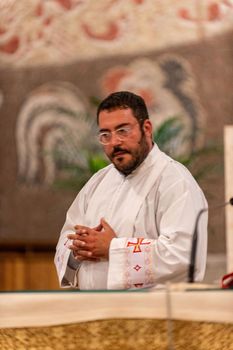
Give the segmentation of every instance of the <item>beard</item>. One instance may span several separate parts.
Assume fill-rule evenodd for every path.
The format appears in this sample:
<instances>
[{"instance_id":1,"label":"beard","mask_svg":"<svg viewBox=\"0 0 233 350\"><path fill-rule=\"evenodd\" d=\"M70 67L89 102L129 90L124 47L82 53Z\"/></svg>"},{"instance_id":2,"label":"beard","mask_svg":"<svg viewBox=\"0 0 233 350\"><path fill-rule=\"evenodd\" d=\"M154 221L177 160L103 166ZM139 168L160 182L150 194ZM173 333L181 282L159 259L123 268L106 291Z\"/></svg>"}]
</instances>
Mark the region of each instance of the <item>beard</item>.
<instances>
[{"instance_id":1,"label":"beard","mask_svg":"<svg viewBox=\"0 0 233 350\"><path fill-rule=\"evenodd\" d=\"M150 150L149 143L148 145L143 129L142 131L142 135L140 140L138 143L138 147L132 150L128 150L121 147L115 146L109 158L119 172L126 176L133 172L144 160L148 154ZM126 155L127 156L128 153L131 156L129 160L125 162L124 155Z\"/></svg>"}]
</instances>

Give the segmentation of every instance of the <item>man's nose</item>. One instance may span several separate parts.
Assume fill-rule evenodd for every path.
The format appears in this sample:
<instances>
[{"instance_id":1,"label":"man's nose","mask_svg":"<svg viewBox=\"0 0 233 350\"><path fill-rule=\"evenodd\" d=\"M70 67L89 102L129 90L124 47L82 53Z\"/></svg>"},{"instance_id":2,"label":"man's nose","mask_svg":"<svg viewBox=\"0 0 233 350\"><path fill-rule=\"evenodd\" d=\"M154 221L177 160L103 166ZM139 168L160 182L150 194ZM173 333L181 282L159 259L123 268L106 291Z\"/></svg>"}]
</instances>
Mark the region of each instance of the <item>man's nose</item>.
<instances>
[{"instance_id":1,"label":"man's nose","mask_svg":"<svg viewBox=\"0 0 233 350\"><path fill-rule=\"evenodd\" d=\"M119 138L119 137L116 133L112 133L111 136L110 144L114 146L116 145L120 145L122 142Z\"/></svg>"}]
</instances>

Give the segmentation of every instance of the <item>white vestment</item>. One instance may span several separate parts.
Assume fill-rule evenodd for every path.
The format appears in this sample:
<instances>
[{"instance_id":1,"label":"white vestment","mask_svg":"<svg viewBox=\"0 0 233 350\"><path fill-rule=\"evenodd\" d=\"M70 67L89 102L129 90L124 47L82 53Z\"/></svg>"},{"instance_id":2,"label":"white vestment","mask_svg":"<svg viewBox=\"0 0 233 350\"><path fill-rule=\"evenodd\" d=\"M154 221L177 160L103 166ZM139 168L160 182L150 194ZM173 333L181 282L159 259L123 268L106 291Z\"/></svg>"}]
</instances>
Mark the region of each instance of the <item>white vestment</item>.
<instances>
[{"instance_id":1,"label":"white vestment","mask_svg":"<svg viewBox=\"0 0 233 350\"><path fill-rule=\"evenodd\" d=\"M208 206L202 191L192 176L186 168L163 153L155 144L141 165L128 176L122 175L112 164L97 172L87 183L79 193L67 213L66 221L61 232L55 257L55 262L61 286L70 286L82 289L128 289L149 287L164 283L169 280L173 282L186 281L189 262L192 238L196 219L199 211ZM101 218L105 218L118 236L111 241L109 253L109 261L103 260L98 262L84 261L76 268L68 266L71 252L67 247L71 242L67 243L67 234L75 232L74 225L80 225L94 227L99 224ZM195 275L195 281L203 280L206 265L207 245L207 215L205 212L200 219L198 229L198 240Z\"/></svg>"}]
</instances>

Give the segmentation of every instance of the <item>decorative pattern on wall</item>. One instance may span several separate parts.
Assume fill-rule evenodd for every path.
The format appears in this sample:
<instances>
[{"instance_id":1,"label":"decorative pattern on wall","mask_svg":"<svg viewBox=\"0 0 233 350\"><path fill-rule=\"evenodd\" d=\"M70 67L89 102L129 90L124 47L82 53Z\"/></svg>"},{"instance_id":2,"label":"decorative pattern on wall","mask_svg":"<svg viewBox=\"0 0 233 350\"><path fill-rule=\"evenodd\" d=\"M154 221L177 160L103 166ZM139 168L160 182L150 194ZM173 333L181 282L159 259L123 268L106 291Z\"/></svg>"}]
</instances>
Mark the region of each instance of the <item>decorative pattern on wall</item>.
<instances>
[{"instance_id":1,"label":"decorative pattern on wall","mask_svg":"<svg viewBox=\"0 0 233 350\"><path fill-rule=\"evenodd\" d=\"M69 167L79 167L79 178L85 167L84 163L89 161L89 153L93 156L99 146L96 137L95 118L90 118L90 106L80 92L81 86L77 89L73 84L62 82L51 82L37 88L29 94L20 109L16 126L16 132L19 176L21 181L33 184L43 183L52 184L56 178ZM176 117L183 123L183 132L178 137L174 138L170 154L188 153L200 145L205 118L200 107L195 89L194 79L188 62L180 57L172 55L162 55L157 60L141 59L136 59L126 66L113 66L103 72L99 81L99 89L102 93L102 97L114 91L121 90L129 90L141 95L146 101L152 121L156 127L169 118Z\"/></svg>"},{"instance_id":2,"label":"decorative pattern on wall","mask_svg":"<svg viewBox=\"0 0 233 350\"><path fill-rule=\"evenodd\" d=\"M104 96L115 91L126 90L135 92L143 97L149 109L150 115L153 122L156 127L167 119L175 116L179 118L184 126L182 138L180 134L176 142L174 153L180 153L182 148L185 152L192 150L201 143L201 136L205 122L205 117L198 100L195 85L195 80L188 62L180 57L172 55L164 55L159 57L157 62L147 59L141 59L135 60L127 66L118 66L110 68L103 76L100 82L101 89Z\"/></svg>"},{"instance_id":3,"label":"decorative pattern on wall","mask_svg":"<svg viewBox=\"0 0 233 350\"><path fill-rule=\"evenodd\" d=\"M161 49L173 45L177 45L197 41L202 38L206 38L229 29L233 27L233 0L207 0L203 1L183 0L160 0L156 1L146 0L103 0L99 1L85 0L9 0L0 2L0 64L21 66L30 65L42 65L50 63L63 64L77 60L116 55L137 54L143 49L145 53L157 49Z\"/></svg>"},{"instance_id":4,"label":"decorative pattern on wall","mask_svg":"<svg viewBox=\"0 0 233 350\"><path fill-rule=\"evenodd\" d=\"M219 201L224 191L222 174L209 178L215 164L221 166L221 156L216 153L209 156L212 163L208 165L209 153L199 157L202 151L209 150L210 141L221 142L223 124L232 124L232 78L233 0L76 0L0 0L0 85L1 155L1 196L3 203L0 214L0 242L46 242L57 241L57 234L63 222L63 216L73 197L94 172L105 165L106 161L94 136L96 131L94 105L90 103L99 100L111 92L120 89L129 89L145 97L154 126L167 124L170 130L169 117L178 117L184 128L172 137L172 142L165 140L161 148L167 152L167 147L179 153L177 158L185 161L194 175L208 174L208 181L202 178L200 183L207 194L211 194L213 203ZM215 234L212 241L217 251L225 249L224 232L224 220L219 218L210 226ZM186 151L192 155L187 158Z\"/></svg>"},{"instance_id":5,"label":"decorative pattern on wall","mask_svg":"<svg viewBox=\"0 0 233 350\"><path fill-rule=\"evenodd\" d=\"M82 161L79 156L80 143L83 146L92 126L92 124L86 120L86 112L87 108L85 99L79 91L72 85L68 83L58 83L57 82L43 85L32 92L26 99L20 111L17 122L16 131L19 176L21 181L29 183L43 183L51 184L55 177L56 169L59 169L59 162L76 163Z\"/></svg>"}]
</instances>

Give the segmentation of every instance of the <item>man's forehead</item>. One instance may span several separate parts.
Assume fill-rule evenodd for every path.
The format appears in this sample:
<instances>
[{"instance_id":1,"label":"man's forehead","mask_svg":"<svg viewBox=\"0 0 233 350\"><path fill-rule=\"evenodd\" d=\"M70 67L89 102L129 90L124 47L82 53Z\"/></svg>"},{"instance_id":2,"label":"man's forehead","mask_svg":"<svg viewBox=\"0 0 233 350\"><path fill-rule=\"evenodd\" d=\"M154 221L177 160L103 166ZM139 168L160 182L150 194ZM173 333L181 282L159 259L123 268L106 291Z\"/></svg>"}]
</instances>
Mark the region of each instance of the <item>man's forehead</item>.
<instances>
[{"instance_id":1,"label":"man's forehead","mask_svg":"<svg viewBox=\"0 0 233 350\"><path fill-rule=\"evenodd\" d=\"M102 110L99 114L99 122L102 121L109 121L117 119L126 118L134 118L135 120L135 117L132 110L129 107L125 108L121 107L123 108L114 108Z\"/></svg>"},{"instance_id":2,"label":"man's forehead","mask_svg":"<svg viewBox=\"0 0 233 350\"><path fill-rule=\"evenodd\" d=\"M100 112L99 117L99 128L102 129L114 129L123 125L135 123L135 118L130 108L125 109L119 109L119 108L111 111L108 110L104 110Z\"/></svg>"}]
</instances>

